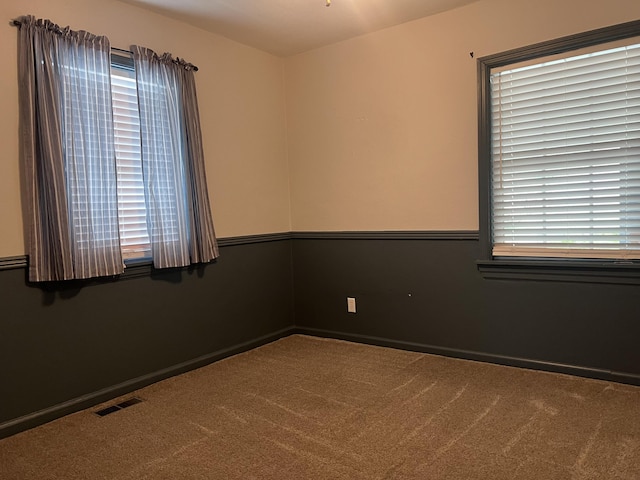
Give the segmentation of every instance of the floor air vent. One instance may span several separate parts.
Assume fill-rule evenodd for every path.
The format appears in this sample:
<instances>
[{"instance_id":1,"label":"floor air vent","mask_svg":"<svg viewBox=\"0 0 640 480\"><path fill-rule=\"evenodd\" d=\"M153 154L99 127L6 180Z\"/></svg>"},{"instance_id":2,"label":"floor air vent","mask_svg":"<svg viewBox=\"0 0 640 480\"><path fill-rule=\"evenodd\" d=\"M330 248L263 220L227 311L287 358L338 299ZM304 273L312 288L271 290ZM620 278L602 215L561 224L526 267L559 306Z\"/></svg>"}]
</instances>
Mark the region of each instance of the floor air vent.
<instances>
[{"instance_id":1,"label":"floor air vent","mask_svg":"<svg viewBox=\"0 0 640 480\"><path fill-rule=\"evenodd\" d=\"M95 412L96 415L103 417L110 414L142 402L142 400L133 396L132 398L111 406L105 408Z\"/></svg>"}]
</instances>

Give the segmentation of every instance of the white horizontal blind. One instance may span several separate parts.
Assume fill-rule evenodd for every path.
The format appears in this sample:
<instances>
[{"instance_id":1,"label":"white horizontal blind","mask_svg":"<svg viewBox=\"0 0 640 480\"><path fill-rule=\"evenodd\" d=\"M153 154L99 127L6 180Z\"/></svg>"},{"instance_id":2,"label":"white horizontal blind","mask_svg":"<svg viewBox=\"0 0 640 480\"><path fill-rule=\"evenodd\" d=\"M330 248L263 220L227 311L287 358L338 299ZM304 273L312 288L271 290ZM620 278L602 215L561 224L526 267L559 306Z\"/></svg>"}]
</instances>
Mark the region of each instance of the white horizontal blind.
<instances>
[{"instance_id":1,"label":"white horizontal blind","mask_svg":"<svg viewBox=\"0 0 640 480\"><path fill-rule=\"evenodd\" d=\"M583 258L640 258L640 43L538 63L491 74L492 114L492 213L493 255L500 256L572 257Z\"/></svg>"},{"instance_id":2,"label":"white horizontal blind","mask_svg":"<svg viewBox=\"0 0 640 480\"><path fill-rule=\"evenodd\" d=\"M147 213L142 174L140 128L137 91L135 74L134 69L112 64L111 75L116 159L117 167L117 188L119 215L119 225L123 258L127 259L145 257L150 257L150 245L147 227Z\"/></svg>"}]
</instances>

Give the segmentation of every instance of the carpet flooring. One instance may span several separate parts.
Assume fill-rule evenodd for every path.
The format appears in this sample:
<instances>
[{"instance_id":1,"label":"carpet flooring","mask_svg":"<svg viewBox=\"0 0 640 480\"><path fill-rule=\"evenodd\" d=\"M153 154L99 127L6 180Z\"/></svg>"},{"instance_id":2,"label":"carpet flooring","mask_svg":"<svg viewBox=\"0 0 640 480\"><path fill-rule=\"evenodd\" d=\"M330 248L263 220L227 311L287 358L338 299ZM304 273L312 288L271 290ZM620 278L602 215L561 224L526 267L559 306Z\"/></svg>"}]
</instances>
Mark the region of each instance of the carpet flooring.
<instances>
[{"instance_id":1,"label":"carpet flooring","mask_svg":"<svg viewBox=\"0 0 640 480\"><path fill-rule=\"evenodd\" d=\"M0 479L110 480L173 479L270 479L285 480L326 479L525 480L625 480L640 479L640 388L624 385L319 338L295 335L158 383L104 405L77 413L0 441ZM133 397L143 401L100 418L95 412Z\"/></svg>"}]
</instances>

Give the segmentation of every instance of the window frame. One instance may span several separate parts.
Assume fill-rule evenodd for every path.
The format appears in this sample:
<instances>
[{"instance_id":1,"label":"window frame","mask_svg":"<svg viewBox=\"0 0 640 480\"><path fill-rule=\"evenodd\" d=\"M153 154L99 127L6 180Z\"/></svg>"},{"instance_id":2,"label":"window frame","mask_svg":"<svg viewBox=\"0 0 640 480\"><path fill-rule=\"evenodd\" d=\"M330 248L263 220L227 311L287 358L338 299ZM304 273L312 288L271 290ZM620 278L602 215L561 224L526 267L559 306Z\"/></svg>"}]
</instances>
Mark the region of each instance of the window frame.
<instances>
[{"instance_id":1,"label":"window frame","mask_svg":"<svg viewBox=\"0 0 640 480\"><path fill-rule=\"evenodd\" d=\"M492 253L491 198L491 150L492 146L491 127L491 89L490 78L492 69L504 67L509 65L635 37L640 35L640 20L625 23L568 36L515 49L479 58L477 62L478 94L478 158L480 258L477 262L478 269L484 278L504 279L547 280L600 283L640 284L640 261L618 261L602 259L540 258L516 257L494 257Z\"/></svg>"}]
</instances>

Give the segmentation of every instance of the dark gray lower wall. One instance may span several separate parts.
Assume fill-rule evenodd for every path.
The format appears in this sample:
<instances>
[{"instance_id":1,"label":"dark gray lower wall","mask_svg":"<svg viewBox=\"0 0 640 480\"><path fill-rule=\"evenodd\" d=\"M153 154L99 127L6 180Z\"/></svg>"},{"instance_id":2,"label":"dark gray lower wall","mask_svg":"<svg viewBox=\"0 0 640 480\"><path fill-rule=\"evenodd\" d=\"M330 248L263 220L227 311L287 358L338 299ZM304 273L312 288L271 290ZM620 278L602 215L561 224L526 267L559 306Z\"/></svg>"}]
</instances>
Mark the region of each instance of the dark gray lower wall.
<instances>
[{"instance_id":1,"label":"dark gray lower wall","mask_svg":"<svg viewBox=\"0 0 640 480\"><path fill-rule=\"evenodd\" d=\"M476 261L479 257L478 240L437 238L431 239L366 239L308 235L294 240L294 266L296 326L302 332L520 366L525 366L640 384L640 286L585 283L484 279L477 270ZM347 314L346 296L356 297L357 314Z\"/></svg>"},{"instance_id":2,"label":"dark gray lower wall","mask_svg":"<svg viewBox=\"0 0 640 480\"><path fill-rule=\"evenodd\" d=\"M109 398L149 383L287 334L293 326L292 272L291 239L224 246L217 262L192 271L184 270L115 281L43 288L26 285L24 268L0 270L0 292L2 301L0 323L0 437Z\"/></svg>"},{"instance_id":3,"label":"dark gray lower wall","mask_svg":"<svg viewBox=\"0 0 640 480\"><path fill-rule=\"evenodd\" d=\"M606 284L484 279L477 270L478 240L465 235L402 233L388 234L288 234L227 240L218 261L201 269L171 272L114 281L43 289L25 284L25 268L0 269L1 320L0 324L0 437L5 436L162 379L295 332L319 335L513 365L545 369L640 384L640 286ZM346 296L357 298L357 314L346 313Z\"/></svg>"}]
</instances>

